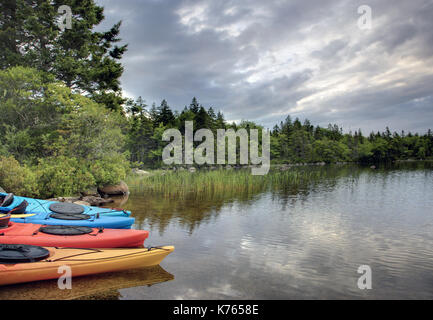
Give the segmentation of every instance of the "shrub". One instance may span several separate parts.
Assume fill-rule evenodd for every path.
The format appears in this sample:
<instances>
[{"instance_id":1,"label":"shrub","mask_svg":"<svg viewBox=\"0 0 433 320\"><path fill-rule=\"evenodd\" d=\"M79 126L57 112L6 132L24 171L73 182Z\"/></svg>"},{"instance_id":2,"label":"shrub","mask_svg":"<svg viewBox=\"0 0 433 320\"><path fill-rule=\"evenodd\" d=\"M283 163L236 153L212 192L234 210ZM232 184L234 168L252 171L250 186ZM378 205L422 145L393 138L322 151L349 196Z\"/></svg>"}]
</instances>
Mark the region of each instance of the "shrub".
<instances>
[{"instance_id":1,"label":"shrub","mask_svg":"<svg viewBox=\"0 0 433 320\"><path fill-rule=\"evenodd\" d=\"M109 157L109 156L103 158L92 162L89 169L92 175L94 176L96 185L98 186L102 186L111 184L115 184L126 178L126 176L130 169L130 165L125 156L125 155L120 154L113 156Z\"/></svg>"},{"instance_id":2,"label":"shrub","mask_svg":"<svg viewBox=\"0 0 433 320\"><path fill-rule=\"evenodd\" d=\"M39 188L39 196L43 198L47 198L59 196L71 196L79 194L80 191L87 190L95 185L95 180L93 176L89 171L85 164L74 158L68 158L61 156L44 159L40 159L39 163L36 167L36 172Z\"/></svg>"},{"instance_id":3,"label":"shrub","mask_svg":"<svg viewBox=\"0 0 433 320\"><path fill-rule=\"evenodd\" d=\"M17 160L12 156L8 157L0 157L0 185L8 192L24 196L34 196L38 195L38 189L36 175L31 169L26 166L21 166Z\"/></svg>"}]
</instances>

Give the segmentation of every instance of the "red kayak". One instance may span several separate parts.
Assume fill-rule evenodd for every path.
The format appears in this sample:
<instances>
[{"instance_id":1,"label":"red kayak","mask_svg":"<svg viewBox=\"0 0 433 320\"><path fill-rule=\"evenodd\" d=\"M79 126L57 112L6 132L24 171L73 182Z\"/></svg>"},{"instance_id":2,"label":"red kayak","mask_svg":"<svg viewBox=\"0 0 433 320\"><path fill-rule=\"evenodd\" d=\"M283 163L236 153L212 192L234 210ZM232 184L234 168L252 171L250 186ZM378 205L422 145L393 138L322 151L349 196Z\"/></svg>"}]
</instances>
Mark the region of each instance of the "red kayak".
<instances>
[{"instance_id":1,"label":"red kayak","mask_svg":"<svg viewBox=\"0 0 433 320\"><path fill-rule=\"evenodd\" d=\"M149 232L144 230L122 229L112 229L94 228L75 226L53 226L49 225L45 226L36 224L8 222L7 227L0 228L0 244L21 244L54 247L85 248L105 248L138 247L143 247L143 242L148 236Z\"/></svg>"}]
</instances>

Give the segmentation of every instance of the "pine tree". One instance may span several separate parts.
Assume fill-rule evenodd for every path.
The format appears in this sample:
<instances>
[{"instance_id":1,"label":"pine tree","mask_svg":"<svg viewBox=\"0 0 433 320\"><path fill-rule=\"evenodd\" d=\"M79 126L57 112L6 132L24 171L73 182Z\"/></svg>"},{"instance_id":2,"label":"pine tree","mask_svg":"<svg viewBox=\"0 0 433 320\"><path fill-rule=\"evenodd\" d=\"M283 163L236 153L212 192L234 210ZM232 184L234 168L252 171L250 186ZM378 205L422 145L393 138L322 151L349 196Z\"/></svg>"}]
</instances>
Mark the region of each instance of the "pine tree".
<instances>
[{"instance_id":1,"label":"pine tree","mask_svg":"<svg viewBox=\"0 0 433 320\"><path fill-rule=\"evenodd\" d=\"M168 105L166 100L164 98L161 103L157 110L157 118L156 122L158 123L162 123L164 126L168 125L173 124L175 119L173 113L171 109Z\"/></svg>"},{"instance_id":2,"label":"pine tree","mask_svg":"<svg viewBox=\"0 0 433 320\"><path fill-rule=\"evenodd\" d=\"M189 107L189 110L195 114L197 114L199 110L199 105L197 101L196 97L193 97L192 101Z\"/></svg>"},{"instance_id":3,"label":"pine tree","mask_svg":"<svg viewBox=\"0 0 433 320\"><path fill-rule=\"evenodd\" d=\"M35 1L21 0L3 0L0 4L0 68L4 69L14 66L32 67L52 74L76 92L84 93L97 102L104 104L109 109L122 111L121 106L125 101L121 96L121 92L119 79L123 72L123 68L119 61L126 50L127 45L119 46L114 44L119 41L120 22L116 24L109 30L105 32L99 32L92 30L104 20L103 8L95 4L93 0L80 1L70 0L39 0ZM72 28L61 31L58 25L58 19L61 15L57 10L62 5L68 5L72 12Z\"/></svg>"},{"instance_id":4,"label":"pine tree","mask_svg":"<svg viewBox=\"0 0 433 320\"><path fill-rule=\"evenodd\" d=\"M226 124L223 113L220 111L218 111L217 116L216 122L215 125L217 129L224 129L226 128Z\"/></svg>"},{"instance_id":5,"label":"pine tree","mask_svg":"<svg viewBox=\"0 0 433 320\"><path fill-rule=\"evenodd\" d=\"M200 107L196 115L194 125L194 130L203 129L201 128L206 128L210 129L210 118L203 106L200 106Z\"/></svg>"}]
</instances>

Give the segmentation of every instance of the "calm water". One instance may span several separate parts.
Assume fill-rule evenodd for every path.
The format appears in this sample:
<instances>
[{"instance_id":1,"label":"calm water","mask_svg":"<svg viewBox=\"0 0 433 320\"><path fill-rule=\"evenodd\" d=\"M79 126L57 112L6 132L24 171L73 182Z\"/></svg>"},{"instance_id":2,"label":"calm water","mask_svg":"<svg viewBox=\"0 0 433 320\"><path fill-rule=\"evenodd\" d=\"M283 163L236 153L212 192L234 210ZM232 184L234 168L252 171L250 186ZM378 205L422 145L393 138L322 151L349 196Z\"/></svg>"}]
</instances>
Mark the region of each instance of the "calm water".
<instances>
[{"instance_id":1,"label":"calm water","mask_svg":"<svg viewBox=\"0 0 433 320\"><path fill-rule=\"evenodd\" d=\"M205 199L193 195L188 199L178 201L132 191L126 207L133 211L138 222L135 228L146 228L152 231L147 244L175 244L176 250L163 261L162 267L175 276L174 280L149 287L137 287L119 290L121 299L240 299L341 298L411 298L433 299L433 172L431 163L410 163L391 168L370 169L351 166L312 168L327 171L325 178L295 187L279 186L271 191L222 197L216 196ZM358 277L357 269L361 265L369 265L372 270L372 290L360 290L357 285Z\"/></svg>"},{"instance_id":2,"label":"calm water","mask_svg":"<svg viewBox=\"0 0 433 320\"><path fill-rule=\"evenodd\" d=\"M318 299L331 298L344 299L409 298L433 299L433 163L409 163L389 168L370 169L353 166L330 166L310 168L324 171L324 177L295 186L283 185L253 193L202 196L193 194L183 199L170 199L133 189L125 207L132 211L138 223L133 227L151 230L146 245L174 244L176 248L163 262L155 274L134 274L135 281L122 283L115 279L118 285L110 291L109 298L130 299ZM370 265L372 272L372 290L360 290L357 286L358 276L357 270L360 265ZM30 294L42 289L34 285L14 286L9 291L9 296L14 288ZM86 287L103 285L103 277L86 279ZM123 280L132 277L119 274Z\"/></svg>"}]
</instances>

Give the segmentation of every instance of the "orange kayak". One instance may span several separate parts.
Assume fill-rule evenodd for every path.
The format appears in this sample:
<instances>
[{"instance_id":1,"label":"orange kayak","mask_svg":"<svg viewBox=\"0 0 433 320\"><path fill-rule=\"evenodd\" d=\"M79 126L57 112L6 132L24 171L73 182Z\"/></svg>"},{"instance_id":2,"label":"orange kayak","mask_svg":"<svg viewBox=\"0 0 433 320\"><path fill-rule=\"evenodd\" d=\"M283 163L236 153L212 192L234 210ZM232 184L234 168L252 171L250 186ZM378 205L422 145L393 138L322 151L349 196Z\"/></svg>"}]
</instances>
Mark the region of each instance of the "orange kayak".
<instances>
[{"instance_id":1,"label":"orange kayak","mask_svg":"<svg viewBox=\"0 0 433 320\"><path fill-rule=\"evenodd\" d=\"M168 246L149 248L134 248L86 249L60 248L19 245L0 245L0 285L37 281L42 280L55 279L60 277L64 274L65 266L70 267L72 277L118 271L157 265L170 253L174 251L174 246ZM19 261L24 261L28 259L35 262L16 262Z\"/></svg>"},{"instance_id":2,"label":"orange kayak","mask_svg":"<svg viewBox=\"0 0 433 320\"><path fill-rule=\"evenodd\" d=\"M0 228L0 243L7 244L22 244L42 246L55 247L93 248L139 247L142 247L144 240L148 237L149 232L144 230L122 229L113 229L95 228L75 226L45 226L37 224L9 222L6 228Z\"/></svg>"}]
</instances>

